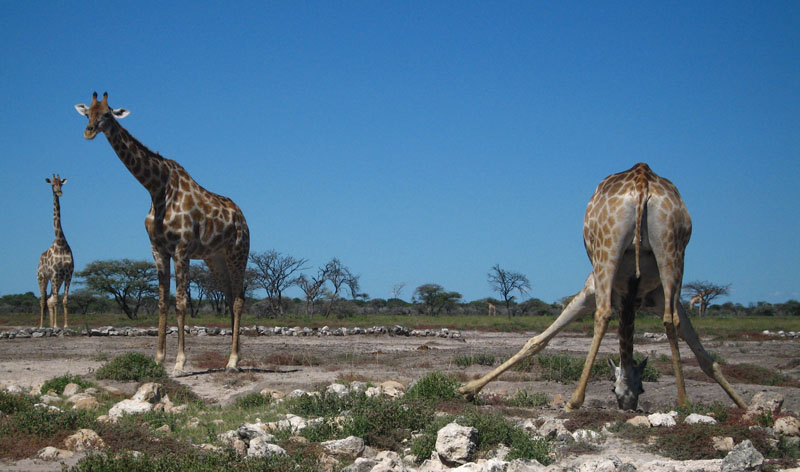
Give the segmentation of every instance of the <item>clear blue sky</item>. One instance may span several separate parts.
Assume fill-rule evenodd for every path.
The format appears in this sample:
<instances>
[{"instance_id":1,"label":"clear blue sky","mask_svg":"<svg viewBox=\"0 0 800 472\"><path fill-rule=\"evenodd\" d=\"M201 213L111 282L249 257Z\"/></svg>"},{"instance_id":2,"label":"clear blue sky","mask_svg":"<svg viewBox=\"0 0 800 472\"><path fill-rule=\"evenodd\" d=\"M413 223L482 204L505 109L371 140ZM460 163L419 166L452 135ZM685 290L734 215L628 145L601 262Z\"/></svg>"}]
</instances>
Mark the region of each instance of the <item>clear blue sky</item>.
<instances>
[{"instance_id":1,"label":"clear blue sky","mask_svg":"<svg viewBox=\"0 0 800 472\"><path fill-rule=\"evenodd\" d=\"M502 2L442 1L106 2L0 1L0 80L4 109L0 117L0 196L2 202L0 294L35 291L37 259L52 241L52 194L44 179L54 172L68 179L62 200L63 226L80 270L92 260L111 258L152 259L143 223L150 196L122 165L103 136L87 142L82 136L86 121L72 106L90 101L92 92L109 92L111 105L132 111L121 123L149 148L181 163L200 185L236 200L249 220L252 251L274 250L305 258L316 268L335 256L361 276L362 290L374 298L389 298L393 283L405 282L402 298L410 299L414 288L429 281L462 293L468 301L492 295L486 275L493 264L528 275L534 296L549 302L579 291L590 267L582 242L582 221L587 201L602 178L643 161L678 186L694 220L694 231L687 255L685 279L732 284L730 301L743 303L800 299L800 2Z\"/></svg>"}]
</instances>

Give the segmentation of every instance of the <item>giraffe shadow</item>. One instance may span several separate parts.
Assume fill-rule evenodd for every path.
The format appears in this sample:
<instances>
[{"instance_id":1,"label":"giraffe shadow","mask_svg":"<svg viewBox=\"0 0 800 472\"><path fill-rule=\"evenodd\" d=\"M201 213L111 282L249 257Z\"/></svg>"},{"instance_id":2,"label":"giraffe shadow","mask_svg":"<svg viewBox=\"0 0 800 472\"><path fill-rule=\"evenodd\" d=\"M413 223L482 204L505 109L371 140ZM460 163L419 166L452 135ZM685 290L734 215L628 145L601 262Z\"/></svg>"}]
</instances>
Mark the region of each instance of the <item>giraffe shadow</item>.
<instances>
[{"instance_id":1,"label":"giraffe shadow","mask_svg":"<svg viewBox=\"0 0 800 472\"><path fill-rule=\"evenodd\" d=\"M280 370L257 368L238 368L235 373L277 373L281 374L286 373L293 373L298 372L302 369ZM178 378L195 376L211 374L219 372L229 372L229 370L225 368L217 368L215 369L209 369L201 371L186 372L174 375L173 378Z\"/></svg>"}]
</instances>

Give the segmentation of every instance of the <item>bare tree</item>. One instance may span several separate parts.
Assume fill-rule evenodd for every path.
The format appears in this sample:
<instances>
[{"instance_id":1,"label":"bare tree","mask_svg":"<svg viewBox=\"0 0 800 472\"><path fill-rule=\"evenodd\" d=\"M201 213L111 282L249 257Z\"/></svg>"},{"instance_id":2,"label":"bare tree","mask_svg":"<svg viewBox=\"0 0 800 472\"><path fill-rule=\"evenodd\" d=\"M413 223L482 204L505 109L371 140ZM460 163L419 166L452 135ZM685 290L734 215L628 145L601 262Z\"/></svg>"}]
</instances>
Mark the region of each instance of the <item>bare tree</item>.
<instances>
[{"instance_id":1,"label":"bare tree","mask_svg":"<svg viewBox=\"0 0 800 472\"><path fill-rule=\"evenodd\" d=\"M315 302L319 300L322 295L322 288L326 280L321 270L320 270L317 276L306 277L304 274L299 276L296 281L297 284L303 292L305 296L305 308L306 314L310 319L313 315Z\"/></svg>"},{"instance_id":2,"label":"bare tree","mask_svg":"<svg viewBox=\"0 0 800 472\"><path fill-rule=\"evenodd\" d=\"M341 289L345 286L349 289L352 298L356 298L359 288L359 280L360 276L354 274L336 258L334 258L326 264L322 270L322 274L325 280L330 281L331 289L324 287L322 292L328 301L324 315L327 318L330 314L336 302L341 296Z\"/></svg>"},{"instance_id":3,"label":"bare tree","mask_svg":"<svg viewBox=\"0 0 800 472\"><path fill-rule=\"evenodd\" d=\"M297 283L297 277L293 275L298 271L304 269L303 265L308 261L304 259L297 259L289 255L282 255L273 249L263 253L250 253L250 261L255 267L255 283L266 291L270 304L271 311L276 315L284 316L282 296L283 291Z\"/></svg>"},{"instance_id":4,"label":"bare tree","mask_svg":"<svg viewBox=\"0 0 800 472\"><path fill-rule=\"evenodd\" d=\"M693 281L683 285L682 290L690 296L690 303L689 310L695 304L699 305L698 315L704 318L707 308L712 300L720 296L728 296L731 284L723 285L719 285L706 281Z\"/></svg>"},{"instance_id":5,"label":"bare tree","mask_svg":"<svg viewBox=\"0 0 800 472\"><path fill-rule=\"evenodd\" d=\"M504 270L496 263L488 274L488 281L492 289L500 293L504 300L508 317L510 318L512 314L510 308L510 303L514 300L515 296L510 294L515 290L518 291L521 297L531 289L530 283L526 276L520 273Z\"/></svg>"},{"instance_id":6,"label":"bare tree","mask_svg":"<svg viewBox=\"0 0 800 472\"><path fill-rule=\"evenodd\" d=\"M392 287L392 297L396 299L399 299L402 292L407 283L403 282L398 282L400 283L395 283Z\"/></svg>"}]
</instances>

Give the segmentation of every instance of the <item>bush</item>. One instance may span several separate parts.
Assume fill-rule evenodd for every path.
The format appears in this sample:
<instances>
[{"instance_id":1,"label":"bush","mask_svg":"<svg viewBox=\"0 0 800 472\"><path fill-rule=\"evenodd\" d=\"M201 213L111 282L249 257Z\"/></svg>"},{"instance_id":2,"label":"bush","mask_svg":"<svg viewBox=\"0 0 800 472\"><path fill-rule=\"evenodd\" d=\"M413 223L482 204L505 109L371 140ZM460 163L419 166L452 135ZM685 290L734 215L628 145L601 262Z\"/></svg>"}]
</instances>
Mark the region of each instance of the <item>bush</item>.
<instances>
[{"instance_id":1,"label":"bush","mask_svg":"<svg viewBox=\"0 0 800 472\"><path fill-rule=\"evenodd\" d=\"M472 355L459 355L454 358L453 362L460 367L466 368L474 364L490 367L494 365L495 361L495 356L488 354L476 354Z\"/></svg>"},{"instance_id":2,"label":"bush","mask_svg":"<svg viewBox=\"0 0 800 472\"><path fill-rule=\"evenodd\" d=\"M140 353L132 352L117 357L105 364L96 371L95 375L97 379L106 379L122 381L140 381L144 379L159 379L166 378L167 375L163 365L158 364L150 357Z\"/></svg>"},{"instance_id":3,"label":"bush","mask_svg":"<svg viewBox=\"0 0 800 472\"><path fill-rule=\"evenodd\" d=\"M404 398L409 401L419 400L424 401L432 401L453 399L460 397L458 390L460 386L459 382L455 377L447 376L437 370L426 375L420 379L409 388Z\"/></svg>"},{"instance_id":4,"label":"bush","mask_svg":"<svg viewBox=\"0 0 800 472\"><path fill-rule=\"evenodd\" d=\"M123 472L156 471L211 472L223 470L250 472L315 472L320 470L316 459L307 455L276 456L260 458L249 458L236 455L233 451L214 453L203 453L188 449L185 454L180 454L161 456L155 456L146 454L136 457L131 454L116 455L109 457L104 455L94 454L88 456L77 463L70 471L75 472Z\"/></svg>"},{"instance_id":5,"label":"bush","mask_svg":"<svg viewBox=\"0 0 800 472\"><path fill-rule=\"evenodd\" d=\"M36 401L32 396L28 395L12 394L4 391L0 391L0 412L4 413L7 415L12 415L16 412L33 408Z\"/></svg>"},{"instance_id":6,"label":"bush","mask_svg":"<svg viewBox=\"0 0 800 472\"><path fill-rule=\"evenodd\" d=\"M519 390L516 395L506 402L511 406L526 408L536 408L545 406L549 403L547 395L542 392L536 392L530 393L524 390Z\"/></svg>"},{"instance_id":7,"label":"bush","mask_svg":"<svg viewBox=\"0 0 800 472\"><path fill-rule=\"evenodd\" d=\"M51 390L52 390L61 395L63 392L67 384L72 383L79 385L82 388L88 388L93 386L94 384L78 376L67 373L67 374L46 381L41 387L40 392L44 394Z\"/></svg>"},{"instance_id":8,"label":"bush","mask_svg":"<svg viewBox=\"0 0 800 472\"><path fill-rule=\"evenodd\" d=\"M239 397L235 400L235 404L237 408L241 409L245 409L261 407L267 406L271 403L271 398L263 395L257 392L254 392L249 394Z\"/></svg>"}]
</instances>

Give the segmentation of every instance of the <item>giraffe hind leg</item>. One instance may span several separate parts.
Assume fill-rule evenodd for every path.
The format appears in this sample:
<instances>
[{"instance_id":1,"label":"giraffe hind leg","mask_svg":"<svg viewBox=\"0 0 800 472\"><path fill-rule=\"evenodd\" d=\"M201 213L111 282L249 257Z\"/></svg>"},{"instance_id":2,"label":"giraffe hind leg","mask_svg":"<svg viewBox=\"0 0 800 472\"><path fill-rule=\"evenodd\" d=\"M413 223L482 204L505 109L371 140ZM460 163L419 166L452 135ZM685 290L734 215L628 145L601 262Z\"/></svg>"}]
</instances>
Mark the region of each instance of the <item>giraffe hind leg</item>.
<instances>
[{"instance_id":1,"label":"giraffe hind leg","mask_svg":"<svg viewBox=\"0 0 800 472\"><path fill-rule=\"evenodd\" d=\"M703 372L717 382L734 402L739 408L747 408L747 405L734 389L723 375L719 366L701 344L699 337L682 305L678 304L677 310L679 319L679 335L685 341L692 351L697 359Z\"/></svg>"}]
</instances>

